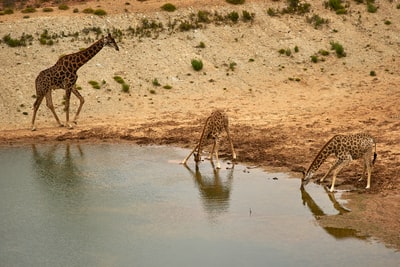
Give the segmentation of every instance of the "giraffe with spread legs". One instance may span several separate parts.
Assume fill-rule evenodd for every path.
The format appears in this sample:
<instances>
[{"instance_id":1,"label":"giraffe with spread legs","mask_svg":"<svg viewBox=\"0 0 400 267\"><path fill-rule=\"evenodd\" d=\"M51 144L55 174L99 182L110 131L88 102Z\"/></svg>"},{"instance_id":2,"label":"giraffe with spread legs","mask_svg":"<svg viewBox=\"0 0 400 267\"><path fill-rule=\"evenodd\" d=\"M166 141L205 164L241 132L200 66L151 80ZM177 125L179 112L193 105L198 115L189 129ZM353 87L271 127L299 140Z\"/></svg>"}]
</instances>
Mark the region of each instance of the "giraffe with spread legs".
<instances>
[{"instance_id":1,"label":"giraffe with spread legs","mask_svg":"<svg viewBox=\"0 0 400 267\"><path fill-rule=\"evenodd\" d=\"M65 106L66 118L66 123L67 127L72 128L72 127L69 123L69 115L70 97L72 92L79 100L80 104L73 120L74 124L77 121L79 114L84 103L84 99L78 91L75 84L78 78L77 73L78 69L81 67L99 52L103 47L107 46L114 47L118 52L119 48L112 36L109 33L107 36L103 37L87 48L81 51L71 54L63 56L57 61L55 65L40 72L35 81L36 91L36 100L33 105L32 130L36 130L35 124L35 120L38 109L44 97L46 97L46 104L53 114L59 126L63 126L56 113L52 101L52 90L59 89L64 89L66 92Z\"/></svg>"},{"instance_id":2,"label":"giraffe with spread legs","mask_svg":"<svg viewBox=\"0 0 400 267\"><path fill-rule=\"evenodd\" d=\"M336 135L327 142L317 155L307 171L304 174L302 181L302 186L305 186L319 168L331 154L335 155L337 159L335 163L330 168L326 174L319 181L323 182L326 177L332 172L333 172L332 184L330 188L330 192L334 192L334 187L337 174L353 160L364 158L364 165L363 172L359 181L361 181L365 175L365 170L368 173L366 189L370 188L370 183L372 168L377 157L376 150L376 142L369 134L363 133L357 133L359 134L343 135Z\"/></svg>"},{"instance_id":3,"label":"giraffe with spread legs","mask_svg":"<svg viewBox=\"0 0 400 267\"><path fill-rule=\"evenodd\" d=\"M224 129L226 131L228 140L230 144L233 159L236 160L236 155L232 141L230 135L229 129L228 116L223 111L219 110L214 110L211 114L207 119L200 138L199 142L186 158L182 162L184 165L193 153L196 165L201 161L201 155L203 147L207 145L210 140L213 140L213 146L210 155L211 162L213 155L215 151L216 162L217 160L216 168L219 169L220 167L219 159L218 155L219 137Z\"/></svg>"}]
</instances>

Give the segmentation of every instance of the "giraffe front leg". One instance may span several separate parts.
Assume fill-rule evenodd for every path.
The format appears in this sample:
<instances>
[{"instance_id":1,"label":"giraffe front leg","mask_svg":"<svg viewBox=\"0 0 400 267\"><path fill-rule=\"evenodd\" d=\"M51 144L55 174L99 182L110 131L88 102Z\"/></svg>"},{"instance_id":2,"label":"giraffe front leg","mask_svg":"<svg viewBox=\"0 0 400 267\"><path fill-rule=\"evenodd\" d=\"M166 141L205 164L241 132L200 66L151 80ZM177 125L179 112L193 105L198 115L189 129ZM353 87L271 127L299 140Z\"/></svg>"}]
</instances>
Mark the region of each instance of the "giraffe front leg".
<instances>
[{"instance_id":1,"label":"giraffe front leg","mask_svg":"<svg viewBox=\"0 0 400 267\"><path fill-rule=\"evenodd\" d=\"M217 162L216 167L218 169L220 169L221 168L219 160L218 150L219 146L217 138L214 144L215 150L216 164Z\"/></svg>"},{"instance_id":2,"label":"giraffe front leg","mask_svg":"<svg viewBox=\"0 0 400 267\"><path fill-rule=\"evenodd\" d=\"M347 159L342 161L339 160L335 165L336 167L333 174L332 184L330 190L328 191L333 192L334 190L334 188L337 175L341 170L351 162L351 159Z\"/></svg>"},{"instance_id":3,"label":"giraffe front leg","mask_svg":"<svg viewBox=\"0 0 400 267\"><path fill-rule=\"evenodd\" d=\"M79 99L80 103L79 107L78 108L77 112L73 120L73 123L76 124L77 124L77 120L79 116L81 110L84 103L85 102L83 97L82 96L76 88L75 84L72 90L72 93Z\"/></svg>"},{"instance_id":4,"label":"giraffe front leg","mask_svg":"<svg viewBox=\"0 0 400 267\"><path fill-rule=\"evenodd\" d=\"M65 104L66 120L66 125L68 128L69 129L73 129L73 127L69 122L69 114L70 100L72 89L70 88L66 90L66 99Z\"/></svg>"}]
</instances>

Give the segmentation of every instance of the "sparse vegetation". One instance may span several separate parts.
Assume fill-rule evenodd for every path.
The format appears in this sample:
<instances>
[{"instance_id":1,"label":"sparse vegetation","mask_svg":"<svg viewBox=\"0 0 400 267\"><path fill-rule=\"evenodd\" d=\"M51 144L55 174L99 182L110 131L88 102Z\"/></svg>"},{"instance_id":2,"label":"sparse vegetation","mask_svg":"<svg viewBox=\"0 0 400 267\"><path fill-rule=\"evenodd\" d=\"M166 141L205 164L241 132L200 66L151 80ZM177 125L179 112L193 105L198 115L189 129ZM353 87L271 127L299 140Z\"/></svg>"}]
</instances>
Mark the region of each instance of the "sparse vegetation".
<instances>
[{"instance_id":1,"label":"sparse vegetation","mask_svg":"<svg viewBox=\"0 0 400 267\"><path fill-rule=\"evenodd\" d=\"M195 71L199 71L202 70L203 66L203 62L200 60L196 59L192 59L191 62L191 64L193 68Z\"/></svg>"},{"instance_id":2,"label":"sparse vegetation","mask_svg":"<svg viewBox=\"0 0 400 267\"><path fill-rule=\"evenodd\" d=\"M163 88L168 90L173 88L171 87L173 86L166 84L168 85L164 85Z\"/></svg>"},{"instance_id":3,"label":"sparse vegetation","mask_svg":"<svg viewBox=\"0 0 400 267\"><path fill-rule=\"evenodd\" d=\"M327 0L329 1L325 2L325 7L333 10L337 13L335 14L346 14L347 12L346 8L342 4L342 0Z\"/></svg>"},{"instance_id":4,"label":"sparse vegetation","mask_svg":"<svg viewBox=\"0 0 400 267\"><path fill-rule=\"evenodd\" d=\"M378 9L374 4L374 0L367 0L367 11L370 13L376 13Z\"/></svg>"},{"instance_id":5,"label":"sparse vegetation","mask_svg":"<svg viewBox=\"0 0 400 267\"><path fill-rule=\"evenodd\" d=\"M301 0L287 0L288 5L287 7L282 9L281 12L281 14L297 14L301 15L310 12L311 6L311 4L304 2L299 1Z\"/></svg>"},{"instance_id":6,"label":"sparse vegetation","mask_svg":"<svg viewBox=\"0 0 400 267\"><path fill-rule=\"evenodd\" d=\"M27 34L23 33L21 37L18 39L16 39L12 38L10 34L4 35L2 41L7 44L8 46L13 47L25 46L32 43L33 37L32 35Z\"/></svg>"},{"instance_id":7,"label":"sparse vegetation","mask_svg":"<svg viewBox=\"0 0 400 267\"><path fill-rule=\"evenodd\" d=\"M321 17L318 15L314 14L312 17L308 17L307 16L306 21L309 23L313 25L316 29L320 27L320 26L324 24L328 24L328 19L325 19Z\"/></svg>"},{"instance_id":8,"label":"sparse vegetation","mask_svg":"<svg viewBox=\"0 0 400 267\"><path fill-rule=\"evenodd\" d=\"M371 72L370 70L370 76L376 76L376 72L372 70Z\"/></svg>"}]
</instances>

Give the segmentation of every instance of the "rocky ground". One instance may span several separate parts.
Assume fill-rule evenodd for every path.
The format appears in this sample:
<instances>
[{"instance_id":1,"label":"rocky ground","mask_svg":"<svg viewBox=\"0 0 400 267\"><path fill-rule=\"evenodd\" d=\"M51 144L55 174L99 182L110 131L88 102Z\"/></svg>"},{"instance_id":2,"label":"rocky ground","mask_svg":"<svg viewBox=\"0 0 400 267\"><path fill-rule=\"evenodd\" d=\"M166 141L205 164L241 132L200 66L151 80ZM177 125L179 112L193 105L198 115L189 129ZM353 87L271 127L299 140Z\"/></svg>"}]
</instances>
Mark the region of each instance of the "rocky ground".
<instances>
[{"instance_id":1,"label":"rocky ground","mask_svg":"<svg viewBox=\"0 0 400 267\"><path fill-rule=\"evenodd\" d=\"M318 222L325 227L340 227L354 229L361 235L370 236L400 250L400 213L399 160L400 92L399 85L400 11L395 1L379 1L377 13L369 13L365 4L348 1L347 14L338 15L318 1L311 1L311 11L302 15L299 9L287 14L280 12L288 6L287 1L249 0L243 5L231 5L222 0L174 0L176 12L164 12L160 7L167 1L101 1L69 2L69 9L43 13L41 6L35 13L24 14L17 10L11 15L0 16L0 38L8 34L16 40L24 35L32 35L26 46L10 47L3 40L0 44L1 75L0 106L0 145L7 145L55 142L129 142L140 144L162 144L192 148L199 137L205 118L216 108L224 109L230 117L231 132L240 162L290 172L301 179L300 170L307 168L323 145L334 135L367 131L376 138L378 158L373 172L371 189L365 191L365 181L357 182L362 169L361 162L354 162L339 175L336 190L350 190L344 197L349 199L348 207L353 211L343 215L322 217ZM107 32L111 32L116 38L120 51L106 47L78 71L79 78L77 83L86 101L75 129L59 128L44 102L38 112L36 132L31 131L32 106L35 94L35 79L40 71L53 65L61 55L76 52L88 46ZM63 90L55 90L53 96L57 113L65 121ZM88 7L108 11L105 17L81 12ZM341 43L345 56L339 58L331 48L331 42ZM204 66L201 71L194 71L191 65L191 59L201 60ZM129 87L129 92L122 91L114 76L120 76ZM314 14L328 21L318 27L311 21ZM53 44L41 45L39 40L46 31ZM229 156L228 144L222 140L221 154ZM240 19L235 23L226 17L236 11ZM320 178L330 165L325 163L315 177ZM71 112L75 112L79 103L72 95ZM93 89L88 81L98 81L101 89ZM243 10L251 14L251 20L244 21ZM203 19L202 13L208 13L209 21ZM317 56L318 62L311 62L311 56ZM321 50L329 51L329 55L322 55Z\"/></svg>"}]
</instances>

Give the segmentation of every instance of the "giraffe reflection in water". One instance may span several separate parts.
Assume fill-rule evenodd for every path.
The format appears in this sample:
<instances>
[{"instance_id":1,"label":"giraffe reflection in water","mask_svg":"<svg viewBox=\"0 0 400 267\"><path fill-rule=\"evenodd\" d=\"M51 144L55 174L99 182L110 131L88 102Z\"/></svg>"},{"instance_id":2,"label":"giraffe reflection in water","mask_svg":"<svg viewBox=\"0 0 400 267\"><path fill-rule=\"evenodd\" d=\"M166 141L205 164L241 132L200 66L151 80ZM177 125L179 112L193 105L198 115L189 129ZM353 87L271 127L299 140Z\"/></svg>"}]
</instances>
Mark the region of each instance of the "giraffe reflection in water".
<instances>
[{"instance_id":1,"label":"giraffe reflection in water","mask_svg":"<svg viewBox=\"0 0 400 267\"><path fill-rule=\"evenodd\" d=\"M36 172L38 179L52 189L51 192L60 193L66 196L70 194L74 195L79 194L82 174L75 161L78 157L75 154L79 154L81 158L84 156L81 146L77 145L77 151L71 152L71 148L70 144L60 145L55 144L50 146L45 145L38 149L34 143L32 147L34 169ZM63 154L58 150L65 148L65 153Z\"/></svg>"},{"instance_id":2,"label":"giraffe reflection in water","mask_svg":"<svg viewBox=\"0 0 400 267\"><path fill-rule=\"evenodd\" d=\"M325 226L321 225L321 221L324 217L333 216L340 216L346 213L350 212L350 210L342 206L336 199L334 193L329 191L327 187L324 188L329 198L333 205L334 209L338 211L338 214L334 215L329 215L325 213L322 209L313 199L308 193L302 185L300 188L301 193L301 197L303 205L308 207L311 212L316 220L329 235L333 236L336 239L353 238L364 239L368 238L365 236L359 235L355 229L344 228L340 228Z\"/></svg>"},{"instance_id":3,"label":"giraffe reflection in water","mask_svg":"<svg viewBox=\"0 0 400 267\"><path fill-rule=\"evenodd\" d=\"M196 164L195 172L188 166L184 164L185 168L189 171L192 176L199 191L203 206L205 210L210 217L211 220L215 220L217 216L223 213L228 211L231 192L233 179L234 164L229 168L227 168L227 173L225 179L220 177L220 169L215 167L214 163L211 160L212 170L212 174L204 175L200 172L199 168Z\"/></svg>"}]
</instances>

